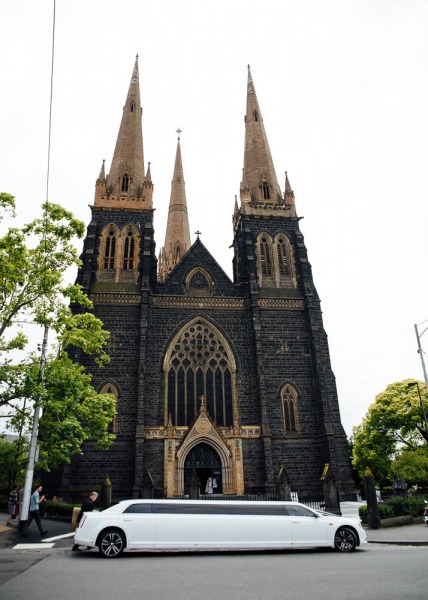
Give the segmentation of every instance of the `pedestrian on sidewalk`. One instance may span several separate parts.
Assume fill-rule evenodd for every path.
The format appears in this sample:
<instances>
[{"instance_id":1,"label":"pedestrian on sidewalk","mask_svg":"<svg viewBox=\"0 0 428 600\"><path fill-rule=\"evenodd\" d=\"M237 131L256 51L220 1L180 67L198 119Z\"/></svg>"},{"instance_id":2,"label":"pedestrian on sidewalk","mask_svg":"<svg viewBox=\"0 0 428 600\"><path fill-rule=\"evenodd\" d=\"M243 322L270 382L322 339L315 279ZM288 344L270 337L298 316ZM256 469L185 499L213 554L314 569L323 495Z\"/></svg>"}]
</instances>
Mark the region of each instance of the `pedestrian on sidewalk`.
<instances>
[{"instance_id":1,"label":"pedestrian on sidewalk","mask_svg":"<svg viewBox=\"0 0 428 600\"><path fill-rule=\"evenodd\" d=\"M98 497L98 493L93 491L90 494L88 498L86 498L82 504L80 511L77 518L77 527L80 522L85 512L93 512L95 503ZM73 552L79 550L79 545L74 544L72 548Z\"/></svg>"},{"instance_id":2,"label":"pedestrian on sidewalk","mask_svg":"<svg viewBox=\"0 0 428 600\"><path fill-rule=\"evenodd\" d=\"M42 523L40 515L40 503L44 501L45 496L39 494L42 490L42 485L38 485L32 495L30 500L29 515L21 534L22 538L26 536L26 532L29 526L33 520L35 520L40 532L41 536L45 535L49 532L47 530L43 530Z\"/></svg>"},{"instance_id":3,"label":"pedestrian on sidewalk","mask_svg":"<svg viewBox=\"0 0 428 600\"><path fill-rule=\"evenodd\" d=\"M8 500L8 518L6 524L7 527L12 527L12 519L16 518L17 513L18 497L18 486L14 486L10 492Z\"/></svg>"}]
</instances>

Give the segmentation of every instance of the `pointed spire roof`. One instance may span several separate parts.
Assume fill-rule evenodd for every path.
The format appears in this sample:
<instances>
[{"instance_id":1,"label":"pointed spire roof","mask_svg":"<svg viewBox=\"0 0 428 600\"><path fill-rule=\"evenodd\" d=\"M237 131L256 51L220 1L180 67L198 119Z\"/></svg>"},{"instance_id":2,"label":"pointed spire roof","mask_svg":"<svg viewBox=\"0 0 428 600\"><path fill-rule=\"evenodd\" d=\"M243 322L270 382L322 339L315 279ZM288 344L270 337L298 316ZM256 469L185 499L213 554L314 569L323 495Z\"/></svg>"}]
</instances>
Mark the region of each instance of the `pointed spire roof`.
<instances>
[{"instance_id":1,"label":"pointed spire roof","mask_svg":"<svg viewBox=\"0 0 428 600\"><path fill-rule=\"evenodd\" d=\"M109 185L118 186L124 173L127 172L134 186L144 183L144 162L142 128L142 112L140 95L138 61L137 55L125 104L123 108L123 114L112 162L109 177Z\"/></svg>"},{"instance_id":2,"label":"pointed spire roof","mask_svg":"<svg viewBox=\"0 0 428 600\"><path fill-rule=\"evenodd\" d=\"M138 60L138 54L134 66L123 111L122 118L109 174L107 174L105 191L99 185L95 195L95 206L103 206L140 209L152 209L152 199L153 185L150 178L150 168L148 172L149 178L145 176L142 126L142 111L140 94Z\"/></svg>"},{"instance_id":3,"label":"pointed spire roof","mask_svg":"<svg viewBox=\"0 0 428 600\"><path fill-rule=\"evenodd\" d=\"M171 192L165 242L162 254L162 264L159 264L159 276L162 281L191 246L185 187L181 151L180 137L181 129L177 130L178 135L176 155L173 174L173 178L171 184Z\"/></svg>"},{"instance_id":4,"label":"pointed spire roof","mask_svg":"<svg viewBox=\"0 0 428 600\"><path fill-rule=\"evenodd\" d=\"M103 159L102 165L99 176L99 180L105 180L105 160Z\"/></svg>"},{"instance_id":5,"label":"pointed spire roof","mask_svg":"<svg viewBox=\"0 0 428 600\"><path fill-rule=\"evenodd\" d=\"M243 179L241 185L241 194L247 195L249 191L251 195L251 202L256 204L267 203L282 203L282 196L276 175L259 105L249 65L248 66L247 101L245 124L245 142Z\"/></svg>"}]
</instances>

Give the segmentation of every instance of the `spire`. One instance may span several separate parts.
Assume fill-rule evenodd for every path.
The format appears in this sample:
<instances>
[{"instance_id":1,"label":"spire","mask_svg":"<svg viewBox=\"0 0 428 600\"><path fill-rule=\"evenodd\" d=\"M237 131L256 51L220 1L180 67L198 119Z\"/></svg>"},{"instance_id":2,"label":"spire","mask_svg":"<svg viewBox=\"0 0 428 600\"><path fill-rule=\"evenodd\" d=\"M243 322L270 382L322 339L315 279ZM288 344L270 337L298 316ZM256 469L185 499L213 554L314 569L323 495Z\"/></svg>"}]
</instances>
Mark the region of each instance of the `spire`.
<instances>
[{"instance_id":1,"label":"spire","mask_svg":"<svg viewBox=\"0 0 428 600\"><path fill-rule=\"evenodd\" d=\"M288 174L286 170L285 175L285 187L284 202L286 210L291 212L289 216L296 216L295 207L295 197L288 178Z\"/></svg>"},{"instance_id":2,"label":"spire","mask_svg":"<svg viewBox=\"0 0 428 600\"><path fill-rule=\"evenodd\" d=\"M282 204L283 200L281 192L274 169L272 158L263 122L249 65L248 66L247 101L245 124L245 145L243 178L241 184L241 201L257 204L267 203L272 204Z\"/></svg>"},{"instance_id":3,"label":"spire","mask_svg":"<svg viewBox=\"0 0 428 600\"><path fill-rule=\"evenodd\" d=\"M142 126L142 111L140 95L138 60L137 54L125 104L123 108L123 114L109 175L107 177L106 194L100 194L96 189L95 205L102 206L128 208L152 208L152 197L153 185L145 180Z\"/></svg>"},{"instance_id":4,"label":"spire","mask_svg":"<svg viewBox=\"0 0 428 600\"><path fill-rule=\"evenodd\" d=\"M168 219L164 247L161 251L159 265L159 278L162 282L189 248L191 244L188 217L182 161L180 139L181 129L177 130L178 135L176 155L174 167L173 178L171 185L171 192Z\"/></svg>"},{"instance_id":5,"label":"spire","mask_svg":"<svg viewBox=\"0 0 428 600\"><path fill-rule=\"evenodd\" d=\"M103 160L102 165L99 176L98 180L105 180L105 160Z\"/></svg>"}]
</instances>

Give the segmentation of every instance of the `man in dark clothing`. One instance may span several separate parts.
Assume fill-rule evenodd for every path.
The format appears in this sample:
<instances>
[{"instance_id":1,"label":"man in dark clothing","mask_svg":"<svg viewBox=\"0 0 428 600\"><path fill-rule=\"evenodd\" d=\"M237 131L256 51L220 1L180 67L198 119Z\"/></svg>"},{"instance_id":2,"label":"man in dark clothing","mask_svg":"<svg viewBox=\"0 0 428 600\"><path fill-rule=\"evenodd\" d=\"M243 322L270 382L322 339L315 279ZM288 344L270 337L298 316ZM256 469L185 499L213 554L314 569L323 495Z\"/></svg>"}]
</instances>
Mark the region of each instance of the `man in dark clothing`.
<instances>
[{"instance_id":1,"label":"man in dark clothing","mask_svg":"<svg viewBox=\"0 0 428 600\"><path fill-rule=\"evenodd\" d=\"M80 511L77 518L77 526L78 526L85 512L90 512L94 510L94 505L98 497L97 492L91 492L88 498L86 498L82 504ZM72 550L76 552L79 548L79 545L74 544Z\"/></svg>"}]
</instances>

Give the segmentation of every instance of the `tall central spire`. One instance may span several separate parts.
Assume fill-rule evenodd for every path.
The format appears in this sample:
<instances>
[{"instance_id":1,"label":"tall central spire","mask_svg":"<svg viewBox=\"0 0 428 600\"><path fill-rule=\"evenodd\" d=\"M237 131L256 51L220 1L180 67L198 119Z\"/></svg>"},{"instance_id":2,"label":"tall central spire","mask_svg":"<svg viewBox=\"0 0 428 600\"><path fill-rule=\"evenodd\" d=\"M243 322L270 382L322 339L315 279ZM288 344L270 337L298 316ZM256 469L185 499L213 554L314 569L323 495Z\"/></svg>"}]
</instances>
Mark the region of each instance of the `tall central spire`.
<instances>
[{"instance_id":1,"label":"tall central spire","mask_svg":"<svg viewBox=\"0 0 428 600\"><path fill-rule=\"evenodd\" d=\"M176 154L173 177L171 184L171 192L168 219L164 246L159 255L159 278L162 282L189 248L191 244L185 189L181 152L180 139L181 130L177 129L178 137Z\"/></svg>"},{"instance_id":2,"label":"tall central spire","mask_svg":"<svg viewBox=\"0 0 428 600\"><path fill-rule=\"evenodd\" d=\"M249 66L248 67L247 100L245 123L245 147L243 177L241 185L241 200L246 200L255 204L270 203L277 204L282 203L283 199L276 175L259 105Z\"/></svg>"},{"instance_id":3,"label":"tall central spire","mask_svg":"<svg viewBox=\"0 0 428 600\"><path fill-rule=\"evenodd\" d=\"M126 208L152 208L152 195L153 187L150 177L150 168L145 176L142 125L142 110L140 96L138 61L137 54L127 95L110 171L109 175L105 179L103 167L97 182L95 201L95 205Z\"/></svg>"}]
</instances>

